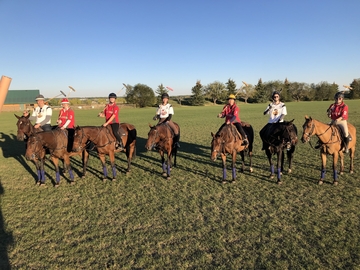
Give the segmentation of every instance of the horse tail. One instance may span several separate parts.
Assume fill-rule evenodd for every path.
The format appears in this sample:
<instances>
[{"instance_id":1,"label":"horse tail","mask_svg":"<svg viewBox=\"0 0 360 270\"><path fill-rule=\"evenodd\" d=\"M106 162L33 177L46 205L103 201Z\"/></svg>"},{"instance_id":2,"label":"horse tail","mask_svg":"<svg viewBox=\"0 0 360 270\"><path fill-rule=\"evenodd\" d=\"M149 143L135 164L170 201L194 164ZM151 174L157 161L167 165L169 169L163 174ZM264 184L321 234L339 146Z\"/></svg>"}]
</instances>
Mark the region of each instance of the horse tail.
<instances>
[{"instance_id":1,"label":"horse tail","mask_svg":"<svg viewBox=\"0 0 360 270\"><path fill-rule=\"evenodd\" d=\"M137 131L135 127L133 129L129 129L129 127L127 127L128 131L128 140L126 144L126 147L127 153L130 149L130 144L135 141L136 142L137 134ZM133 158L136 158L136 143L135 144L134 147Z\"/></svg>"}]
</instances>

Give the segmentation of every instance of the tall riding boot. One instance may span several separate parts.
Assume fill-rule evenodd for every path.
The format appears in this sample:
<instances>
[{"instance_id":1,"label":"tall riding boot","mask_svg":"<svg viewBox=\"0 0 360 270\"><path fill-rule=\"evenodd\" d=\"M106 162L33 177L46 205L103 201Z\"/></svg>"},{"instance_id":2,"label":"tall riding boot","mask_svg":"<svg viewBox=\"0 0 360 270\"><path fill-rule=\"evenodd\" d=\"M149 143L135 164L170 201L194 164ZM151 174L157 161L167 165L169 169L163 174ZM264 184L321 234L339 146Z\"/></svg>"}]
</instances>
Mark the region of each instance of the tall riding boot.
<instances>
[{"instance_id":1,"label":"tall riding boot","mask_svg":"<svg viewBox=\"0 0 360 270\"><path fill-rule=\"evenodd\" d=\"M175 134L177 135L174 135L174 145L176 148L180 148L179 139L180 139L180 135L179 134Z\"/></svg>"},{"instance_id":2,"label":"tall riding boot","mask_svg":"<svg viewBox=\"0 0 360 270\"><path fill-rule=\"evenodd\" d=\"M240 127L239 131L243 140L242 145L247 145L249 144L246 133L244 131L242 127Z\"/></svg>"},{"instance_id":3,"label":"tall riding boot","mask_svg":"<svg viewBox=\"0 0 360 270\"><path fill-rule=\"evenodd\" d=\"M345 149L345 153L348 153L349 151L348 147L349 143L349 136L344 138Z\"/></svg>"}]
</instances>

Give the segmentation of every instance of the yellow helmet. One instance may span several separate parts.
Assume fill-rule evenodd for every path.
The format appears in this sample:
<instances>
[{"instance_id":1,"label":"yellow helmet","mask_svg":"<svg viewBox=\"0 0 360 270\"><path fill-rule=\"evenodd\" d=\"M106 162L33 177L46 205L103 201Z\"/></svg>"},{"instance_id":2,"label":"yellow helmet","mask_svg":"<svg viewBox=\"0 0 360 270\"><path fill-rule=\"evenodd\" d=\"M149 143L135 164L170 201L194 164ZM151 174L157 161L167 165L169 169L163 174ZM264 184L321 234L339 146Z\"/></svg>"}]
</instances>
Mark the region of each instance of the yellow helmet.
<instances>
[{"instance_id":1,"label":"yellow helmet","mask_svg":"<svg viewBox=\"0 0 360 270\"><path fill-rule=\"evenodd\" d=\"M234 99L235 101L236 97L234 94L230 94L228 98L229 99Z\"/></svg>"}]
</instances>

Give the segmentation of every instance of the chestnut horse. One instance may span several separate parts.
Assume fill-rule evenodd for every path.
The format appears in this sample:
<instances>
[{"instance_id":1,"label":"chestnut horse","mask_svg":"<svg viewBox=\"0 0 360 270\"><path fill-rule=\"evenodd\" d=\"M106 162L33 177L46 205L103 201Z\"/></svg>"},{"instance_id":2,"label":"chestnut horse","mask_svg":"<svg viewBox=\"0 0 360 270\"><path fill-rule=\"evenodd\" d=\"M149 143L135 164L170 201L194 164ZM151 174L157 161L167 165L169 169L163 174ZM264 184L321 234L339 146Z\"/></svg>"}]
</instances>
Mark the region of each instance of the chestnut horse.
<instances>
[{"instance_id":1,"label":"chestnut horse","mask_svg":"<svg viewBox=\"0 0 360 270\"><path fill-rule=\"evenodd\" d=\"M281 185L281 175L284 170L284 166L285 152L286 152L288 163L288 173L292 173L292 165L293 155L295 151L296 145L298 141L297 132L297 127L293 123L294 119L290 121L279 122L270 124L268 127L270 130L263 132L265 133L260 132L260 136L264 144L264 149L270 165L270 179L274 178L274 166L272 162L272 155L277 154L277 183Z\"/></svg>"},{"instance_id":2,"label":"chestnut horse","mask_svg":"<svg viewBox=\"0 0 360 270\"><path fill-rule=\"evenodd\" d=\"M321 169L321 176L318 184L322 185L325 177L326 169L326 159L328 154L333 156L333 184L336 185L338 184L338 177L337 164L339 156L340 158L340 174L343 174L344 170L344 154L343 152L345 148L342 139L342 134L339 127L332 125L326 124L305 115L305 122L303 128L302 143L309 142L311 136L316 135L321 143L320 152L322 164ZM348 128L351 139L349 142L350 168L350 173L353 173L354 167L354 163L356 140L356 128L352 125L348 123Z\"/></svg>"},{"instance_id":3,"label":"chestnut horse","mask_svg":"<svg viewBox=\"0 0 360 270\"><path fill-rule=\"evenodd\" d=\"M25 156L27 160L39 161L43 163L45 158L45 153L44 148L48 149L50 153L50 157L55 167L56 174L55 187L59 186L60 180L59 164L59 159L64 159L64 169L68 171L70 176L70 182L74 184L74 177L72 169L70 163L70 157L75 155L79 155L82 157L83 167L83 177L85 176L89 153L85 150L79 153L71 152L67 152L67 142L68 144L67 130L55 129L55 130L40 132L30 136L27 143L27 147ZM45 184L45 178L42 178L38 184L43 185Z\"/></svg>"},{"instance_id":4,"label":"chestnut horse","mask_svg":"<svg viewBox=\"0 0 360 270\"><path fill-rule=\"evenodd\" d=\"M248 144L243 146L243 139L239 133L234 125L230 124L223 127L220 131L215 134L211 133L213 138L211 144L211 160L215 161L219 153L221 156L223 168L223 183L226 183L227 174L226 171L226 155L231 153L232 159L232 182L236 181L236 160L237 154L239 151L242 161L242 165L241 172L244 172L245 167L245 151L248 151L248 153L250 160L249 168L250 172L253 172L252 163L252 153L254 138L254 132L252 126L245 122L241 122L242 126L246 134L248 139Z\"/></svg>"},{"instance_id":5,"label":"chestnut horse","mask_svg":"<svg viewBox=\"0 0 360 270\"><path fill-rule=\"evenodd\" d=\"M106 181L108 174L107 172L105 155L109 155L112 171L113 179L112 177L113 182L116 179L115 152L120 152L120 150L116 150L115 146L116 140L114 135L110 126L105 127L89 126L82 127L76 127L74 137L73 151L78 152L83 150L86 146L89 141L95 144L100 159L102 164L104 177L102 181ZM127 158L127 167L126 172L129 173L131 169L131 163L132 159L136 156L136 140L137 132L134 126L130 124L125 123L121 123L119 130L124 132L123 136L121 136L122 140L125 150Z\"/></svg>"},{"instance_id":6,"label":"chestnut horse","mask_svg":"<svg viewBox=\"0 0 360 270\"><path fill-rule=\"evenodd\" d=\"M176 165L177 148L174 142L174 134L170 127L165 123L160 124L153 126L149 125L150 129L145 147L148 151L154 148L158 151L161 157L162 170L163 170L162 176L166 177L169 181L171 178L170 173L172 165L175 167ZM179 139L180 137L180 128L178 124L174 122L174 124L178 127L179 133ZM164 155L166 152L167 158L166 163ZM172 164L172 157L175 160Z\"/></svg>"}]
</instances>

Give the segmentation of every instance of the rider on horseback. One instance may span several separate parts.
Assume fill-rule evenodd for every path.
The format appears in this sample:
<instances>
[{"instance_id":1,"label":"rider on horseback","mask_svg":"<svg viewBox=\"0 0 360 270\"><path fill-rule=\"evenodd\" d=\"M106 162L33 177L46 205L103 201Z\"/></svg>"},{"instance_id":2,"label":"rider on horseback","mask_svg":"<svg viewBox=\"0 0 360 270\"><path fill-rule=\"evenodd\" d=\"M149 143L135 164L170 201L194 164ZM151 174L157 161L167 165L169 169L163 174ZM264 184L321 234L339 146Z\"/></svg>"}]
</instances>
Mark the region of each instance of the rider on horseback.
<instances>
[{"instance_id":1,"label":"rider on horseback","mask_svg":"<svg viewBox=\"0 0 360 270\"><path fill-rule=\"evenodd\" d=\"M275 90L272 94L272 98L273 102L269 104L265 111L264 111L263 115L269 114L269 118L268 123L264 126L260 132L260 137L263 138L267 138L271 136L273 125L275 123L283 122L284 120L285 115L287 115L287 110L285 104L282 102L280 102L280 92L276 91ZM265 150L264 139L263 141L263 145L262 150Z\"/></svg>"},{"instance_id":2,"label":"rider on horseback","mask_svg":"<svg viewBox=\"0 0 360 270\"><path fill-rule=\"evenodd\" d=\"M174 145L178 148L180 147L179 142L179 132L178 128L173 122L171 119L173 114L174 114L174 110L171 104L168 103L169 97L168 93L163 93L161 97L162 99L162 104L159 105L157 109L156 114L153 118L153 120L155 120L159 119L157 126L163 123L165 124L166 123L170 127L174 134Z\"/></svg>"},{"instance_id":3,"label":"rider on horseback","mask_svg":"<svg viewBox=\"0 0 360 270\"><path fill-rule=\"evenodd\" d=\"M62 99L61 104L63 108L60 110L59 115L57 122L58 123L58 127L62 130L66 129L68 132L67 136L68 136L67 150L68 152L72 152L74 138L75 128L75 116L74 112L70 107L69 99L66 98Z\"/></svg>"},{"instance_id":4,"label":"rider on horseback","mask_svg":"<svg viewBox=\"0 0 360 270\"><path fill-rule=\"evenodd\" d=\"M115 93L110 93L109 96L109 103L107 104L102 112L100 112L98 116L103 117L105 117L106 121L103 125L103 127L105 127L110 124L114 135L117 141L116 146L116 150L124 150L124 148L121 137L123 135L119 135L119 129L120 127L118 113L119 115L119 108L115 103L117 96Z\"/></svg>"},{"instance_id":5,"label":"rider on horseback","mask_svg":"<svg viewBox=\"0 0 360 270\"><path fill-rule=\"evenodd\" d=\"M225 105L222 111L222 112L217 115L218 118L224 118L225 116L225 122L220 128L218 132L227 124L234 124L238 131L240 133L243 140L243 145L247 145L248 141L247 136L241 124L241 121L239 115L240 110L238 106L236 105L235 100L236 98L234 94L230 94L228 98L228 104Z\"/></svg>"},{"instance_id":6,"label":"rider on horseback","mask_svg":"<svg viewBox=\"0 0 360 270\"><path fill-rule=\"evenodd\" d=\"M343 92L337 92L334 97L335 101L333 104L331 104L327 111L328 117L332 119L331 124L332 125L338 125L341 129L343 131L345 147L345 152L347 153L349 152L348 148L349 142L349 135L347 122L348 116L348 105L347 105L343 102L344 98L344 96Z\"/></svg>"},{"instance_id":7,"label":"rider on horseback","mask_svg":"<svg viewBox=\"0 0 360 270\"><path fill-rule=\"evenodd\" d=\"M35 100L36 100L38 106L35 108L32 114L29 118L31 120L35 121L34 127L35 129L40 128L45 131L48 131L52 129L51 127L51 123L52 111L51 107L46 104L45 103L45 99L43 95L38 95ZM27 111L23 111L23 116L27 117L30 113Z\"/></svg>"}]
</instances>

